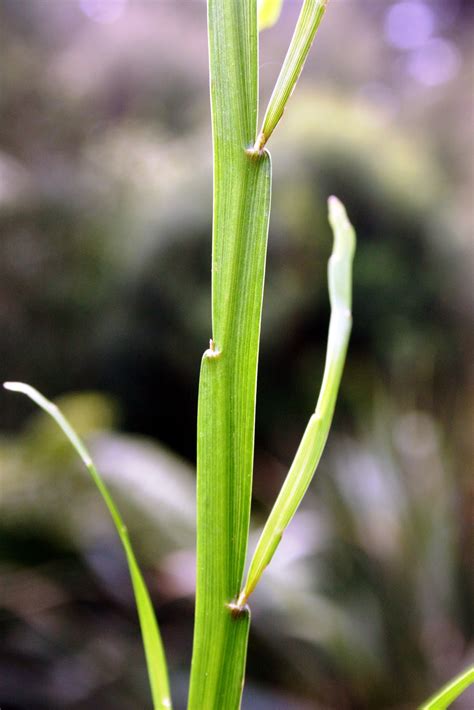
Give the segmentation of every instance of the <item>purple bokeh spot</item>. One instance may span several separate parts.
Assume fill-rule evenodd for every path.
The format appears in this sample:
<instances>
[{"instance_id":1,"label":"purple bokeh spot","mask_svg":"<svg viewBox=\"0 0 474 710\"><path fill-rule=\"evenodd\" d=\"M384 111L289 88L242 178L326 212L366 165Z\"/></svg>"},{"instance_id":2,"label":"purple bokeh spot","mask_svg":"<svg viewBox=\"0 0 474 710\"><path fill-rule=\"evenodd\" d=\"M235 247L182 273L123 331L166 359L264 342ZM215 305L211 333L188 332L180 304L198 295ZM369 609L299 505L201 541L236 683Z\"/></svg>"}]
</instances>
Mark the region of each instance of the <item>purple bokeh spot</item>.
<instances>
[{"instance_id":1,"label":"purple bokeh spot","mask_svg":"<svg viewBox=\"0 0 474 710\"><path fill-rule=\"evenodd\" d=\"M417 81L426 86L435 86L446 82L452 79L458 73L461 63L461 59L460 54L454 43L444 39L438 38L432 38L424 46L412 52L408 61L408 71Z\"/></svg>"},{"instance_id":2,"label":"purple bokeh spot","mask_svg":"<svg viewBox=\"0 0 474 710\"><path fill-rule=\"evenodd\" d=\"M407 0L402 2L398 2L390 7L386 13L384 30L386 38L391 45L400 49L413 49L422 46L431 36L434 30L435 24L435 19L433 11L429 6L422 2L411 0Z\"/></svg>"}]
</instances>

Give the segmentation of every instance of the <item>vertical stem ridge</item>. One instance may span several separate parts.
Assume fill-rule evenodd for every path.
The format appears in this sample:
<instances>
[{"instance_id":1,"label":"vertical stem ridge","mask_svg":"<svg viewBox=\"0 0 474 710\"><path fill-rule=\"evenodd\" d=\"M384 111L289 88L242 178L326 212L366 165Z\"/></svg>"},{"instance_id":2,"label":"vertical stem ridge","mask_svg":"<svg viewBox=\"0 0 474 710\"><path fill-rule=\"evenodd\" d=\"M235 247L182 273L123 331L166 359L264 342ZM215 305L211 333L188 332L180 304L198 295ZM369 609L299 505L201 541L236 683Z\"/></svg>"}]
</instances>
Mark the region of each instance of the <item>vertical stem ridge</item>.
<instances>
[{"instance_id":1,"label":"vertical stem ridge","mask_svg":"<svg viewBox=\"0 0 474 710\"><path fill-rule=\"evenodd\" d=\"M258 77L258 47L256 0L208 0L208 11L214 166L213 254L212 263L212 307L213 341L202 358L198 410L197 479L197 573L195 629L189 703L190 710L235 710L240 706L250 619L248 609L233 611L232 606L240 591L247 547L250 512L253 460L257 365L271 189L271 163L267 152L252 159L245 150L254 143L257 125Z\"/></svg>"}]
</instances>

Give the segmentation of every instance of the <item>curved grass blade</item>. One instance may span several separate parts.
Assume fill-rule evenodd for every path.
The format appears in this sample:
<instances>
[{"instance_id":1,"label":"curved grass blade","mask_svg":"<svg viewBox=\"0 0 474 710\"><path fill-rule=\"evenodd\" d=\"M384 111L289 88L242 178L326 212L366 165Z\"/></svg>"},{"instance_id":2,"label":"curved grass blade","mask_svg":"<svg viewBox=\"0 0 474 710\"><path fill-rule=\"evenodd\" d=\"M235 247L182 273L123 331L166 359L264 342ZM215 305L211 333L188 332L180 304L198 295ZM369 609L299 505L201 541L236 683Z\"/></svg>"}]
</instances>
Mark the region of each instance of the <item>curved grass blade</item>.
<instances>
[{"instance_id":1,"label":"curved grass blade","mask_svg":"<svg viewBox=\"0 0 474 710\"><path fill-rule=\"evenodd\" d=\"M171 703L166 662L162 643L156 619L149 595L130 542L128 531L118 510L108 490L96 468L86 447L57 406L47 399L34 388L26 384L17 382L8 382L3 385L8 390L21 393L27 396L56 421L82 460L102 496L114 523L124 549L128 564L136 601L151 688L154 710L168 710L172 707Z\"/></svg>"},{"instance_id":2,"label":"curved grass blade","mask_svg":"<svg viewBox=\"0 0 474 710\"><path fill-rule=\"evenodd\" d=\"M310 419L291 467L262 533L251 562L246 582L237 602L239 607L244 605L255 588L265 568L269 564L286 528L296 511L312 479L323 452L331 424L344 365L352 323L351 309L352 293L352 265L355 248L355 232L347 217L344 207L338 199L332 196L329 200L329 218L334 234L334 245L328 268L328 275L331 312L325 368L322 384L315 412Z\"/></svg>"},{"instance_id":3,"label":"curved grass blade","mask_svg":"<svg viewBox=\"0 0 474 710\"><path fill-rule=\"evenodd\" d=\"M328 0L304 0L291 42L265 114L262 127L252 150L255 154L261 152L282 116L286 105L294 89L302 70L316 33L324 14Z\"/></svg>"},{"instance_id":4,"label":"curved grass blade","mask_svg":"<svg viewBox=\"0 0 474 710\"><path fill-rule=\"evenodd\" d=\"M259 31L270 27L277 22L281 12L283 0L258 0L258 25Z\"/></svg>"},{"instance_id":5,"label":"curved grass blade","mask_svg":"<svg viewBox=\"0 0 474 710\"><path fill-rule=\"evenodd\" d=\"M449 682L439 691L435 694L425 703L420 706L419 710L446 710L456 698L474 682L474 666L471 666Z\"/></svg>"}]
</instances>

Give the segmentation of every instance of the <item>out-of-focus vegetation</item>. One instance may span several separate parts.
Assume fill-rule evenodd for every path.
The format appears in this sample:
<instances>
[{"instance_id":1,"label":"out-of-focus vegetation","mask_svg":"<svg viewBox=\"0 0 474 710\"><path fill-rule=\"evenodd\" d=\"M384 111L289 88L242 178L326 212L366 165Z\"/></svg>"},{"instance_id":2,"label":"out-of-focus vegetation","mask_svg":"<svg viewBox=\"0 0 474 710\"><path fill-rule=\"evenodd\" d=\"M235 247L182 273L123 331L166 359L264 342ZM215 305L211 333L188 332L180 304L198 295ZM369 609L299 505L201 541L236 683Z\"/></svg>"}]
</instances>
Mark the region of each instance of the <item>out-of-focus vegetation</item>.
<instances>
[{"instance_id":1,"label":"out-of-focus vegetation","mask_svg":"<svg viewBox=\"0 0 474 710\"><path fill-rule=\"evenodd\" d=\"M322 371L328 316L326 265L331 246L325 213L326 195L336 192L345 202L359 235L354 280L354 331L334 427L319 474L252 603L254 625L249 652L249 679L244 708L411 708L472 660L474 624L472 433L472 188L472 4L466 0L333 2L304 77L273 144L275 180L259 381L254 519L255 535L275 497L314 403ZM194 546L194 481L195 417L199 360L209 335L211 173L205 3L85 0L58 2L4 0L0 6L0 354L3 379L28 380L52 397L77 390L64 400L65 412L86 438L127 519L138 552L145 561L168 652L178 709L185 696L191 647ZM148 706L147 680L125 563L99 499L52 424L16 398L2 394L0 457L0 704L3 710L112 708L122 710ZM268 96L299 7L288 0L278 26L262 34L262 94ZM466 692L456 707L471 709L474 696ZM276 671L286 684L275 688Z\"/></svg>"}]
</instances>

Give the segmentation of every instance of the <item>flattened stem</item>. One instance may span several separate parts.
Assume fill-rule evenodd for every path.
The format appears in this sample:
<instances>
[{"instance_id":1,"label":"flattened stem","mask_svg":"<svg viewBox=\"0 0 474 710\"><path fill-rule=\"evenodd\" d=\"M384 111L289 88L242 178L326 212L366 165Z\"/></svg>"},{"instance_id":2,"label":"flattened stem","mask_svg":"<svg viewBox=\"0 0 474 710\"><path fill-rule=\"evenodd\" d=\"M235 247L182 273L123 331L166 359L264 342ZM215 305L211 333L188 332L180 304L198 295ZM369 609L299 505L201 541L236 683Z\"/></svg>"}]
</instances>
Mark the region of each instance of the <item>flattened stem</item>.
<instances>
[{"instance_id":1,"label":"flattened stem","mask_svg":"<svg viewBox=\"0 0 474 710\"><path fill-rule=\"evenodd\" d=\"M241 704L250 617L247 609L234 607L242 582L248 537L253 461L257 363L270 203L271 163L266 151L252 159L245 151L255 140L257 111L257 43L256 0L208 0L208 10L214 161L214 198L212 276L212 340L202 359L198 404L197 480L197 573L195 626L189 702L189 710L237 710Z\"/></svg>"},{"instance_id":2,"label":"flattened stem","mask_svg":"<svg viewBox=\"0 0 474 710\"><path fill-rule=\"evenodd\" d=\"M197 574L195 630L189 708L230 708L239 708L243 683L250 616L242 609L237 612L233 606L240 590L247 547L252 479L257 361L268 222L268 205L270 197L270 162L266 155L257 164L247 159L251 171L242 203L245 228L239 227L236 239L242 242L234 265L233 284L239 298L232 297L233 309L228 315L222 348L214 344L202 358L198 407L197 487Z\"/></svg>"},{"instance_id":3,"label":"flattened stem","mask_svg":"<svg viewBox=\"0 0 474 710\"><path fill-rule=\"evenodd\" d=\"M312 479L323 452L330 428L343 371L352 323L351 311L352 277L352 265L355 246L355 234L341 202L332 196L329 200L329 218L334 234L334 245L328 268L328 275L331 312L325 368L320 392L315 412L310 419L289 472L267 521L250 564L245 585L238 598L237 607L245 605L249 597L257 585L266 567L270 562L281 540L284 531L294 515Z\"/></svg>"}]
</instances>

